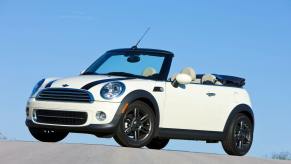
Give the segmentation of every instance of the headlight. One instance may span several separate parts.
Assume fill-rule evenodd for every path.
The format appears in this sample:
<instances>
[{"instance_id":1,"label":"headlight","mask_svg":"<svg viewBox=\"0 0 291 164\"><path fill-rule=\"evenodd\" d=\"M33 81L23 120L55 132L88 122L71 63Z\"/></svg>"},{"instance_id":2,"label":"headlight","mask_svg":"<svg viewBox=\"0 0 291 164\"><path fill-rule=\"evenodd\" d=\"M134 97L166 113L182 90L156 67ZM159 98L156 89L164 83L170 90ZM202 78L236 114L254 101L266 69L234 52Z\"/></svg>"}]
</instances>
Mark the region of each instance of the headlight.
<instances>
[{"instance_id":1,"label":"headlight","mask_svg":"<svg viewBox=\"0 0 291 164\"><path fill-rule=\"evenodd\" d=\"M37 92L43 83L44 83L45 79L43 79L39 81L34 87L31 94L31 97Z\"/></svg>"},{"instance_id":2,"label":"headlight","mask_svg":"<svg viewBox=\"0 0 291 164\"><path fill-rule=\"evenodd\" d=\"M123 83L119 82L110 82L103 86L100 92L101 97L108 100L111 99L115 98L123 94L125 90L125 85Z\"/></svg>"}]
</instances>

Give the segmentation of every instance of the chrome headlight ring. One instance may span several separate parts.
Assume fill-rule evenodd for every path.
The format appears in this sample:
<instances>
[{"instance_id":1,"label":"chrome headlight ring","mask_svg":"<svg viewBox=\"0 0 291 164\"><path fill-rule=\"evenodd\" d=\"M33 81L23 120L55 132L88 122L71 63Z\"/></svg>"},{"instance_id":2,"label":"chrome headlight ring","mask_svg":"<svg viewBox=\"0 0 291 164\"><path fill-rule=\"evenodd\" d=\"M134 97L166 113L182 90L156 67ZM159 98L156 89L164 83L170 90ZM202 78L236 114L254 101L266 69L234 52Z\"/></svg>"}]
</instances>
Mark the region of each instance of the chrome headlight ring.
<instances>
[{"instance_id":1,"label":"chrome headlight ring","mask_svg":"<svg viewBox=\"0 0 291 164\"><path fill-rule=\"evenodd\" d=\"M124 84L125 83L119 82L110 82L106 84L105 84L100 91L100 94L103 99L110 100L114 98L116 98L120 96L124 93L126 88Z\"/></svg>"}]
</instances>

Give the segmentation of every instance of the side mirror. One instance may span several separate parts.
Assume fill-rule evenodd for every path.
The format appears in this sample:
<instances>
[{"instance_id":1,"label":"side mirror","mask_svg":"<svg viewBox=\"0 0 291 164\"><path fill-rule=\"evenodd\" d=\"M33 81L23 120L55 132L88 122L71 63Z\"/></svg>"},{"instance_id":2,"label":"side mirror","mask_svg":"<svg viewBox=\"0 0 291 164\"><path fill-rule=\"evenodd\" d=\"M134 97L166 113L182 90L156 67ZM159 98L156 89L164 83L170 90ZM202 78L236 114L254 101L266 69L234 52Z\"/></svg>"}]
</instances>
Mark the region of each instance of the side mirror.
<instances>
[{"instance_id":1,"label":"side mirror","mask_svg":"<svg viewBox=\"0 0 291 164\"><path fill-rule=\"evenodd\" d=\"M176 77L176 81L180 84L185 85L186 84L190 84L192 80L192 78L187 74L179 73Z\"/></svg>"}]
</instances>

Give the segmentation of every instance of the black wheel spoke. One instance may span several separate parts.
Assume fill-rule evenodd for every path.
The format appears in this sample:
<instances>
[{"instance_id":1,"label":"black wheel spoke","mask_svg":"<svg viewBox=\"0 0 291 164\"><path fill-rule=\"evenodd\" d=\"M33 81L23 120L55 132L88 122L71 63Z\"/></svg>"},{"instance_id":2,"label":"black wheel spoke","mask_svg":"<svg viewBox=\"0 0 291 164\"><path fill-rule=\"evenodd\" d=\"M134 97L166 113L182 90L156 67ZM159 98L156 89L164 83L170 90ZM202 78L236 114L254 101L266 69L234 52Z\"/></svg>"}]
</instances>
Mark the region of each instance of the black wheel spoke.
<instances>
[{"instance_id":1,"label":"black wheel spoke","mask_svg":"<svg viewBox=\"0 0 291 164\"><path fill-rule=\"evenodd\" d=\"M144 115L141 119L141 123L145 123L149 118L148 114Z\"/></svg>"},{"instance_id":2,"label":"black wheel spoke","mask_svg":"<svg viewBox=\"0 0 291 164\"><path fill-rule=\"evenodd\" d=\"M139 133L138 135L138 130L137 130L135 131L134 132L134 136L133 137L135 141L137 141L139 136L138 137Z\"/></svg>"},{"instance_id":3,"label":"black wheel spoke","mask_svg":"<svg viewBox=\"0 0 291 164\"><path fill-rule=\"evenodd\" d=\"M140 130L142 133L146 134L150 131L144 127L141 127Z\"/></svg>"},{"instance_id":4,"label":"black wheel spoke","mask_svg":"<svg viewBox=\"0 0 291 164\"><path fill-rule=\"evenodd\" d=\"M132 132L131 127L127 127L129 128L125 129L124 133L128 135L129 134Z\"/></svg>"},{"instance_id":5,"label":"black wheel spoke","mask_svg":"<svg viewBox=\"0 0 291 164\"><path fill-rule=\"evenodd\" d=\"M242 120L240 123L240 131L243 130L244 124Z\"/></svg>"},{"instance_id":6,"label":"black wheel spoke","mask_svg":"<svg viewBox=\"0 0 291 164\"><path fill-rule=\"evenodd\" d=\"M238 143L238 148L241 149L242 149L243 142L241 141L243 140L239 140Z\"/></svg>"},{"instance_id":7,"label":"black wheel spoke","mask_svg":"<svg viewBox=\"0 0 291 164\"><path fill-rule=\"evenodd\" d=\"M250 143L251 139L250 140L250 136L247 136L245 139L246 143Z\"/></svg>"},{"instance_id":8,"label":"black wheel spoke","mask_svg":"<svg viewBox=\"0 0 291 164\"><path fill-rule=\"evenodd\" d=\"M136 107L134 110L134 119L137 119L139 114L138 113L139 111Z\"/></svg>"},{"instance_id":9,"label":"black wheel spoke","mask_svg":"<svg viewBox=\"0 0 291 164\"><path fill-rule=\"evenodd\" d=\"M137 130L137 138L138 140L140 136L140 132L138 128Z\"/></svg>"}]
</instances>

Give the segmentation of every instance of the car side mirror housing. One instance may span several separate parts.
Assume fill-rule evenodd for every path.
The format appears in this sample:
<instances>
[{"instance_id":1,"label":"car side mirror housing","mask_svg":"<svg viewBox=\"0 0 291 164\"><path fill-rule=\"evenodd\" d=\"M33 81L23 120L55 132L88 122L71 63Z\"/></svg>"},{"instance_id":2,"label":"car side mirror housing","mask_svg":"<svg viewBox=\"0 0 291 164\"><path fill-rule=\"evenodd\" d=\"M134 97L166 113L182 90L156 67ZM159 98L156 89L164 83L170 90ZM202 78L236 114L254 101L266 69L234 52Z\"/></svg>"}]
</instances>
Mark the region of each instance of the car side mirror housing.
<instances>
[{"instance_id":1,"label":"car side mirror housing","mask_svg":"<svg viewBox=\"0 0 291 164\"><path fill-rule=\"evenodd\" d=\"M186 84L190 84L192 80L192 78L187 74L179 73L176 77L176 81L180 84L185 85Z\"/></svg>"}]
</instances>

